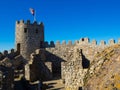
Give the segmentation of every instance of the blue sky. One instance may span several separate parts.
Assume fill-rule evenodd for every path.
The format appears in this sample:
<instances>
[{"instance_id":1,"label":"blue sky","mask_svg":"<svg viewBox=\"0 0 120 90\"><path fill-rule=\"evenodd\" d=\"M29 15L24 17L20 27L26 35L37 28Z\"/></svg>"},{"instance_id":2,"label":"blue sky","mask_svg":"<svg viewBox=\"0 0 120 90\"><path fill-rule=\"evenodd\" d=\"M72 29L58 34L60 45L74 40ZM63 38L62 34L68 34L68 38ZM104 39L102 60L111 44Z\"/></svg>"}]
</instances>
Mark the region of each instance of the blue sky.
<instances>
[{"instance_id":1,"label":"blue sky","mask_svg":"<svg viewBox=\"0 0 120 90\"><path fill-rule=\"evenodd\" d=\"M46 41L50 41L52 40L56 42L58 40L62 41L63 40L67 40L65 41L72 40L78 40L83 37L88 37L91 39L89 40L96 39L97 41L104 40L106 41L112 38L116 40L120 37L120 0L3 0L0 4L0 51L2 51L6 49L8 50L12 48L14 48L15 36L14 31L15 33L15 24L16 20L31 20L32 23L33 21L33 17L30 13L29 10L30 6L36 10L36 17L38 22L43 22L45 26L45 39Z\"/></svg>"}]
</instances>

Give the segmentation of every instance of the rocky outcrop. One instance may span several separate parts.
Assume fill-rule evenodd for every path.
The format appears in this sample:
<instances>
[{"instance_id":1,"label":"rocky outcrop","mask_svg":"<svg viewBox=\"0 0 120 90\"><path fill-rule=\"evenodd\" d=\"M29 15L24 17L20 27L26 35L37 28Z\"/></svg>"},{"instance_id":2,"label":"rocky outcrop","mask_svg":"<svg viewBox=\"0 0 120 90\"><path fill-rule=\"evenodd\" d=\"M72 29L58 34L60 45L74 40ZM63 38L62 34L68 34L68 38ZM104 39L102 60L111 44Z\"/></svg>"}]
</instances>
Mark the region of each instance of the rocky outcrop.
<instances>
[{"instance_id":1,"label":"rocky outcrop","mask_svg":"<svg viewBox=\"0 0 120 90\"><path fill-rule=\"evenodd\" d=\"M101 52L101 53L96 54L96 56L94 58L93 62L92 62L90 67L84 79L84 87L85 85L84 89L87 90L119 90L120 88L120 68L119 70L120 66L120 45L115 45L110 47L109 47Z\"/></svg>"}]
</instances>

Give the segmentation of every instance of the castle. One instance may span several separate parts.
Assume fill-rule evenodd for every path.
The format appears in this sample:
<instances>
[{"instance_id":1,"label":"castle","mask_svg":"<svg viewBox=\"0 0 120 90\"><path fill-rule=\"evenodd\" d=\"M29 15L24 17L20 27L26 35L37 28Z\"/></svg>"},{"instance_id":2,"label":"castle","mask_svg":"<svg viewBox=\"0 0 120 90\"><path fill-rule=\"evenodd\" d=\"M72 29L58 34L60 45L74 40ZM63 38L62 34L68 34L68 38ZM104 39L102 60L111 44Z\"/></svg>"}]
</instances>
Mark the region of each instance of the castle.
<instances>
[{"instance_id":1,"label":"castle","mask_svg":"<svg viewBox=\"0 0 120 90\"><path fill-rule=\"evenodd\" d=\"M9 52L5 50L5 51L0 53L0 90L26 90L24 86L22 85L20 81L22 80L26 80L28 82L32 89L29 88L28 90L39 90L39 87L40 81L44 81L53 79L54 78L58 78L62 79L64 84L65 84L65 90L78 90L83 88L84 84L84 80L85 74L86 74L91 62L96 54L99 53L106 48L113 45L118 44L120 44L120 38L116 44L115 41L116 40L111 39L107 45L103 39L98 45L96 40L91 41L90 43L89 38L81 38L80 40L76 40L73 44L72 41L68 41L68 43L67 44L65 40L61 43L57 40L56 44L52 41L51 40L50 44L44 40L44 24L42 23L38 24L37 22L31 23L28 19L27 23L22 20L20 21L16 21L15 44L15 49L11 49L11 51Z\"/></svg>"}]
</instances>

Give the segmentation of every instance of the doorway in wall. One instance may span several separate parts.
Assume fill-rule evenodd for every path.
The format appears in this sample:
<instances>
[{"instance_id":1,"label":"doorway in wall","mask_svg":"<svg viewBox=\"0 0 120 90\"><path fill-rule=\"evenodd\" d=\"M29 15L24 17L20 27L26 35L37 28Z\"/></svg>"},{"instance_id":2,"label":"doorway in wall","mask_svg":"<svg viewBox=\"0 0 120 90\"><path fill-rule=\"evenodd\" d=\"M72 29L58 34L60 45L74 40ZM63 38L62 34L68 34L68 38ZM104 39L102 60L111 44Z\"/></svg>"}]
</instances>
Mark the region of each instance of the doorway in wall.
<instances>
[{"instance_id":1,"label":"doorway in wall","mask_svg":"<svg viewBox=\"0 0 120 90\"><path fill-rule=\"evenodd\" d=\"M18 43L17 46L17 50L20 54L20 43Z\"/></svg>"}]
</instances>

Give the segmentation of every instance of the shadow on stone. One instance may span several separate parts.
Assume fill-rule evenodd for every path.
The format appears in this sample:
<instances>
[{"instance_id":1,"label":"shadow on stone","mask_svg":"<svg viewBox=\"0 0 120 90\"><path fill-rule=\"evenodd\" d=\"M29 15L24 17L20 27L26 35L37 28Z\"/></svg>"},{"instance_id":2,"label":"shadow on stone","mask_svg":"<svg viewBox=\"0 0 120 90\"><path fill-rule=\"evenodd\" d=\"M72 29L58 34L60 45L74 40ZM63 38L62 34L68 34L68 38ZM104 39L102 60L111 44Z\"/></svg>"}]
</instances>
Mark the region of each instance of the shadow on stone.
<instances>
[{"instance_id":1,"label":"shadow on stone","mask_svg":"<svg viewBox=\"0 0 120 90\"><path fill-rule=\"evenodd\" d=\"M82 65L83 69L89 68L90 64L90 60L88 60L85 56L82 51L82 49L81 49L82 61Z\"/></svg>"},{"instance_id":2,"label":"shadow on stone","mask_svg":"<svg viewBox=\"0 0 120 90\"><path fill-rule=\"evenodd\" d=\"M47 51L46 52L46 57L50 57L45 59L48 59L45 61L48 61L52 63L52 72L54 79L60 79L61 77L61 63L66 61L61 58Z\"/></svg>"},{"instance_id":3,"label":"shadow on stone","mask_svg":"<svg viewBox=\"0 0 120 90\"><path fill-rule=\"evenodd\" d=\"M83 90L82 87L78 87L80 88L77 90Z\"/></svg>"}]
</instances>

